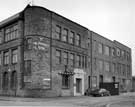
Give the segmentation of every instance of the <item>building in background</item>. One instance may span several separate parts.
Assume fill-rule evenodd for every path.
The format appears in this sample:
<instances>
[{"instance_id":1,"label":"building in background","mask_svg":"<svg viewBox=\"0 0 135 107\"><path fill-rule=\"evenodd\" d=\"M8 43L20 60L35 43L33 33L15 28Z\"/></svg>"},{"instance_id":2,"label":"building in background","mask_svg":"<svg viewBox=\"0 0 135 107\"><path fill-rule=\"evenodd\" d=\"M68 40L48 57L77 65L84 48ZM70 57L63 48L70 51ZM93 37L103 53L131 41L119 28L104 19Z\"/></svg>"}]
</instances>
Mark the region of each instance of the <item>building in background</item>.
<instances>
[{"instance_id":1,"label":"building in background","mask_svg":"<svg viewBox=\"0 0 135 107\"><path fill-rule=\"evenodd\" d=\"M46 96L78 96L83 95L87 88L99 87L99 82L120 82L120 90L130 90L131 84L132 67L131 54L131 49L127 47L116 41L111 41L66 18L56 13L46 9L42 7L28 5L23 11L5 20L0 23L0 74L0 95L25 96L45 97Z\"/></svg>"}]
</instances>

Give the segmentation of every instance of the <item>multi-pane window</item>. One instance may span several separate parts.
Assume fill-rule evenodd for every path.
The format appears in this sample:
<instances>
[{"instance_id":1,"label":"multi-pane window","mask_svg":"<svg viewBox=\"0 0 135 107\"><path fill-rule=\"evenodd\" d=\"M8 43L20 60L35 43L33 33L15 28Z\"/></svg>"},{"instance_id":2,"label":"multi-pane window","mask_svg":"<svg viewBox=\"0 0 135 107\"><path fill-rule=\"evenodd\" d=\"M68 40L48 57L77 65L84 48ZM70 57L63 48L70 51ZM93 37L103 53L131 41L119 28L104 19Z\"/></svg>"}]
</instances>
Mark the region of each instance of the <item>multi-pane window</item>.
<instances>
[{"instance_id":1,"label":"multi-pane window","mask_svg":"<svg viewBox=\"0 0 135 107\"><path fill-rule=\"evenodd\" d=\"M109 72L110 70L110 63L108 62L104 62L104 65L105 71Z\"/></svg>"},{"instance_id":2,"label":"multi-pane window","mask_svg":"<svg viewBox=\"0 0 135 107\"><path fill-rule=\"evenodd\" d=\"M2 54L0 52L0 65L2 65Z\"/></svg>"},{"instance_id":3,"label":"multi-pane window","mask_svg":"<svg viewBox=\"0 0 135 107\"><path fill-rule=\"evenodd\" d=\"M61 51L60 50L56 50L56 62L57 64L61 64Z\"/></svg>"},{"instance_id":4,"label":"multi-pane window","mask_svg":"<svg viewBox=\"0 0 135 107\"><path fill-rule=\"evenodd\" d=\"M82 56L82 66L84 69L85 65L85 58L86 57Z\"/></svg>"},{"instance_id":5,"label":"multi-pane window","mask_svg":"<svg viewBox=\"0 0 135 107\"><path fill-rule=\"evenodd\" d=\"M80 67L81 65L81 57L82 56L78 55L76 57L76 63L77 67Z\"/></svg>"},{"instance_id":6,"label":"multi-pane window","mask_svg":"<svg viewBox=\"0 0 135 107\"><path fill-rule=\"evenodd\" d=\"M13 64L18 62L18 50L16 49L14 50L12 50L12 62Z\"/></svg>"},{"instance_id":7,"label":"multi-pane window","mask_svg":"<svg viewBox=\"0 0 135 107\"><path fill-rule=\"evenodd\" d=\"M77 34L76 37L75 42L77 46L80 46L81 44L81 38L79 34Z\"/></svg>"},{"instance_id":8,"label":"multi-pane window","mask_svg":"<svg viewBox=\"0 0 135 107\"><path fill-rule=\"evenodd\" d=\"M13 71L11 75L11 84L10 85L11 89L16 89L17 87L17 75L16 71Z\"/></svg>"},{"instance_id":9,"label":"multi-pane window","mask_svg":"<svg viewBox=\"0 0 135 107\"><path fill-rule=\"evenodd\" d=\"M2 85L3 89L7 90L8 88L8 84L9 80L8 77L8 73L6 72L4 73L3 74L3 81Z\"/></svg>"},{"instance_id":10,"label":"multi-pane window","mask_svg":"<svg viewBox=\"0 0 135 107\"><path fill-rule=\"evenodd\" d=\"M57 25L56 28L55 33L56 31L55 36L55 38L59 40L60 40L61 36L61 27Z\"/></svg>"},{"instance_id":11,"label":"multi-pane window","mask_svg":"<svg viewBox=\"0 0 135 107\"><path fill-rule=\"evenodd\" d=\"M103 52L103 44L99 43L98 44L98 53L102 54Z\"/></svg>"},{"instance_id":12,"label":"multi-pane window","mask_svg":"<svg viewBox=\"0 0 135 107\"><path fill-rule=\"evenodd\" d=\"M73 66L74 66L74 58L75 56L72 52L70 55L70 65Z\"/></svg>"},{"instance_id":13,"label":"multi-pane window","mask_svg":"<svg viewBox=\"0 0 135 107\"><path fill-rule=\"evenodd\" d=\"M5 41L13 40L14 39L18 38L18 25L17 24L12 26L11 26L7 28L6 27L5 34Z\"/></svg>"},{"instance_id":14,"label":"multi-pane window","mask_svg":"<svg viewBox=\"0 0 135 107\"><path fill-rule=\"evenodd\" d=\"M0 45L2 42L2 31L0 31Z\"/></svg>"},{"instance_id":15,"label":"multi-pane window","mask_svg":"<svg viewBox=\"0 0 135 107\"><path fill-rule=\"evenodd\" d=\"M125 53L122 49L121 54L121 56L124 58L125 57Z\"/></svg>"},{"instance_id":16,"label":"multi-pane window","mask_svg":"<svg viewBox=\"0 0 135 107\"><path fill-rule=\"evenodd\" d=\"M62 41L67 42L68 38L68 29L66 29L64 28L62 32Z\"/></svg>"},{"instance_id":17,"label":"multi-pane window","mask_svg":"<svg viewBox=\"0 0 135 107\"><path fill-rule=\"evenodd\" d=\"M115 48L112 48L111 52L113 57L114 55L115 57Z\"/></svg>"},{"instance_id":18,"label":"multi-pane window","mask_svg":"<svg viewBox=\"0 0 135 107\"><path fill-rule=\"evenodd\" d=\"M112 72L114 73L116 69L116 64L114 63L112 63Z\"/></svg>"},{"instance_id":19,"label":"multi-pane window","mask_svg":"<svg viewBox=\"0 0 135 107\"><path fill-rule=\"evenodd\" d=\"M69 75L62 75L62 88L70 88L70 80Z\"/></svg>"},{"instance_id":20,"label":"multi-pane window","mask_svg":"<svg viewBox=\"0 0 135 107\"><path fill-rule=\"evenodd\" d=\"M101 70L102 72L103 68L103 61L102 60L98 60L98 64L99 70Z\"/></svg>"},{"instance_id":21,"label":"multi-pane window","mask_svg":"<svg viewBox=\"0 0 135 107\"><path fill-rule=\"evenodd\" d=\"M69 42L70 44L74 44L74 39L75 33L71 31L69 37Z\"/></svg>"},{"instance_id":22,"label":"multi-pane window","mask_svg":"<svg viewBox=\"0 0 135 107\"><path fill-rule=\"evenodd\" d=\"M10 64L9 63L9 52L4 52L4 65Z\"/></svg>"},{"instance_id":23,"label":"multi-pane window","mask_svg":"<svg viewBox=\"0 0 135 107\"><path fill-rule=\"evenodd\" d=\"M63 55L64 60L64 64L67 65L68 63L68 52L64 52Z\"/></svg>"},{"instance_id":24,"label":"multi-pane window","mask_svg":"<svg viewBox=\"0 0 135 107\"><path fill-rule=\"evenodd\" d=\"M109 54L110 51L110 48L107 46L105 46L104 49L104 54L108 56L109 56L110 52Z\"/></svg>"},{"instance_id":25,"label":"multi-pane window","mask_svg":"<svg viewBox=\"0 0 135 107\"><path fill-rule=\"evenodd\" d=\"M26 43L26 49L32 49L32 38L27 38Z\"/></svg>"},{"instance_id":26,"label":"multi-pane window","mask_svg":"<svg viewBox=\"0 0 135 107\"><path fill-rule=\"evenodd\" d=\"M25 60L24 63L25 70L24 75L26 76L31 75L31 60Z\"/></svg>"},{"instance_id":27,"label":"multi-pane window","mask_svg":"<svg viewBox=\"0 0 135 107\"><path fill-rule=\"evenodd\" d=\"M127 53L127 59L129 62L130 59L130 55L128 51Z\"/></svg>"}]
</instances>

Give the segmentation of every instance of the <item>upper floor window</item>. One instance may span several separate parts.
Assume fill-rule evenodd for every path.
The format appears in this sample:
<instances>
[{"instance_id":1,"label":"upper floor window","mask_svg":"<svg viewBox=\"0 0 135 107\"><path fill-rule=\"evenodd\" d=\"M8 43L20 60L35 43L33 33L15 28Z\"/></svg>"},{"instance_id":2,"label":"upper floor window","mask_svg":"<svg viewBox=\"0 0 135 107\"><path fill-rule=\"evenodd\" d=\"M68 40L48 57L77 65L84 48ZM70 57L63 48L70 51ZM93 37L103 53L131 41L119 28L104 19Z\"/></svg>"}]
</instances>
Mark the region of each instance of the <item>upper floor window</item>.
<instances>
[{"instance_id":1,"label":"upper floor window","mask_svg":"<svg viewBox=\"0 0 135 107\"><path fill-rule=\"evenodd\" d=\"M75 57L74 59L75 56L72 52L70 55L70 65L73 66L74 66L74 61Z\"/></svg>"},{"instance_id":2,"label":"upper floor window","mask_svg":"<svg viewBox=\"0 0 135 107\"><path fill-rule=\"evenodd\" d=\"M12 62L13 64L18 62L18 50L16 49L14 50L12 50Z\"/></svg>"},{"instance_id":3,"label":"upper floor window","mask_svg":"<svg viewBox=\"0 0 135 107\"><path fill-rule=\"evenodd\" d=\"M64 52L63 54L64 60L64 64L67 65L68 63L68 52Z\"/></svg>"},{"instance_id":4,"label":"upper floor window","mask_svg":"<svg viewBox=\"0 0 135 107\"><path fill-rule=\"evenodd\" d=\"M56 50L56 62L57 64L61 64L61 51L60 50Z\"/></svg>"},{"instance_id":5,"label":"upper floor window","mask_svg":"<svg viewBox=\"0 0 135 107\"><path fill-rule=\"evenodd\" d=\"M81 65L81 56L79 55L77 55L76 61L77 67L80 67Z\"/></svg>"},{"instance_id":6,"label":"upper floor window","mask_svg":"<svg viewBox=\"0 0 135 107\"><path fill-rule=\"evenodd\" d=\"M79 34L77 34L76 37L76 41L75 42L77 46L80 46L81 44L81 38Z\"/></svg>"},{"instance_id":7,"label":"upper floor window","mask_svg":"<svg viewBox=\"0 0 135 107\"><path fill-rule=\"evenodd\" d=\"M121 52L120 54L121 51L118 47L117 50L117 56L121 56Z\"/></svg>"},{"instance_id":8,"label":"upper floor window","mask_svg":"<svg viewBox=\"0 0 135 107\"><path fill-rule=\"evenodd\" d=\"M110 63L108 62L104 62L104 65L105 71L109 72L110 70Z\"/></svg>"},{"instance_id":9,"label":"upper floor window","mask_svg":"<svg viewBox=\"0 0 135 107\"><path fill-rule=\"evenodd\" d=\"M4 52L4 65L10 64L9 63L9 52Z\"/></svg>"},{"instance_id":10,"label":"upper floor window","mask_svg":"<svg viewBox=\"0 0 135 107\"><path fill-rule=\"evenodd\" d=\"M101 60L99 60L98 63L99 70L103 70L103 61Z\"/></svg>"},{"instance_id":11,"label":"upper floor window","mask_svg":"<svg viewBox=\"0 0 135 107\"><path fill-rule=\"evenodd\" d=\"M70 44L74 44L74 39L75 33L71 31L69 37L69 42Z\"/></svg>"},{"instance_id":12,"label":"upper floor window","mask_svg":"<svg viewBox=\"0 0 135 107\"><path fill-rule=\"evenodd\" d=\"M104 54L108 56L111 54L108 52L110 52L110 48L107 46L105 46L104 49Z\"/></svg>"},{"instance_id":13,"label":"upper floor window","mask_svg":"<svg viewBox=\"0 0 135 107\"><path fill-rule=\"evenodd\" d=\"M111 51L113 52L111 52L113 57L114 55L115 57L115 48L111 48L113 49Z\"/></svg>"},{"instance_id":14,"label":"upper floor window","mask_svg":"<svg viewBox=\"0 0 135 107\"><path fill-rule=\"evenodd\" d=\"M66 29L64 28L62 32L63 36L62 34L62 41L67 42L68 38L67 40L68 36L68 29Z\"/></svg>"},{"instance_id":15,"label":"upper floor window","mask_svg":"<svg viewBox=\"0 0 135 107\"><path fill-rule=\"evenodd\" d=\"M112 63L112 72L114 73L116 69L116 64L114 63Z\"/></svg>"},{"instance_id":16,"label":"upper floor window","mask_svg":"<svg viewBox=\"0 0 135 107\"><path fill-rule=\"evenodd\" d=\"M98 44L98 53L102 54L103 52L103 44L99 43Z\"/></svg>"},{"instance_id":17,"label":"upper floor window","mask_svg":"<svg viewBox=\"0 0 135 107\"><path fill-rule=\"evenodd\" d=\"M122 49L121 54L121 56L124 58L125 57L125 53Z\"/></svg>"},{"instance_id":18,"label":"upper floor window","mask_svg":"<svg viewBox=\"0 0 135 107\"><path fill-rule=\"evenodd\" d=\"M60 40L61 36L61 27L57 25L56 28L55 33L56 31L55 36L55 38L59 40Z\"/></svg>"},{"instance_id":19,"label":"upper floor window","mask_svg":"<svg viewBox=\"0 0 135 107\"><path fill-rule=\"evenodd\" d=\"M16 24L17 25L13 25L5 29L5 42L18 38L18 25Z\"/></svg>"},{"instance_id":20,"label":"upper floor window","mask_svg":"<svg viewBox=\"0 0 135 107\"><path fill-rule=\"evenodd\" d=\"M2 65L2 56L0 52L0 65Z\"/></svg>"},{"instance_id":21,"label":"upper floor window","mask_svg":"<svg viewBox=\"0 0 135 107\"><path fill-rule=\"evenodd\" d=\"M2 31L0 31L0 45L2 43L2 39L3 35L2 36Z\"/></svg>"}]
</instances>

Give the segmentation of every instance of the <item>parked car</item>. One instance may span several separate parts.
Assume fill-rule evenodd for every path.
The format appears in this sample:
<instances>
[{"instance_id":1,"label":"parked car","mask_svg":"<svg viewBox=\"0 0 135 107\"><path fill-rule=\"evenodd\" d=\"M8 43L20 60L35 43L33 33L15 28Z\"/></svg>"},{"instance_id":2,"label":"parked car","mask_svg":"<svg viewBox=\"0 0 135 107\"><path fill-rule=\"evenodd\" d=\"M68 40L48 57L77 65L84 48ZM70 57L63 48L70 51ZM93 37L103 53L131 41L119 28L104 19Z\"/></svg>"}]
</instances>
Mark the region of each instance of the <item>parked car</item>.
<instances>
[{"instance_id":1,"label":"parked car","mask_svg":"<svg viewBox=\"0 0 135 107\"><path fill-rule=\"evenodd\" d=\"M92 89L94 90L90 89L87 89L85 93L85 95L99 96L110 96L110 92L107 90L103 88L99 88L101 89Z\"/></svg>"}]
</instances>

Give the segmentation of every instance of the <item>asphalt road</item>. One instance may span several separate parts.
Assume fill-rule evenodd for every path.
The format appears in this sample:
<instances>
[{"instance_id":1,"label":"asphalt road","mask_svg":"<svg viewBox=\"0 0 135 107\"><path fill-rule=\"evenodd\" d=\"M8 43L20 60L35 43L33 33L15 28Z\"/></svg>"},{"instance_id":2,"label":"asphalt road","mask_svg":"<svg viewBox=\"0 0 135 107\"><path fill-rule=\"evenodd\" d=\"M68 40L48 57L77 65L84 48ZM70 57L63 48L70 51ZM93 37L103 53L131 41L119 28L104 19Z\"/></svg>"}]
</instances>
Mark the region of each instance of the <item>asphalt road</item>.
<instances>
[{"instance_id":1,"label":"asphalt road","mask_svg":"<svg viewBox=\"0 0 135 107\"><path fill-rule=\"evenodd\" d=\"M0 106L26 106L24 107L29 106L38 106L51 107L49 106L54 107L135 107L135 93L127 93L129 94L125 94L117 96L101 97L91 97L87 96L75 97L63 97L47 98L28 98L12 97L4 97L0 96Z\"/></svg>"}]
</instances>

